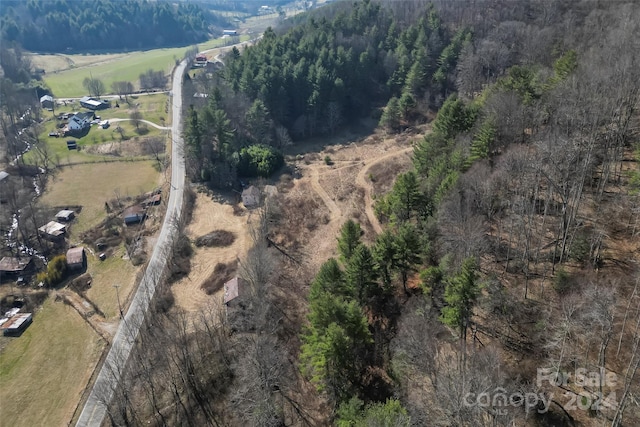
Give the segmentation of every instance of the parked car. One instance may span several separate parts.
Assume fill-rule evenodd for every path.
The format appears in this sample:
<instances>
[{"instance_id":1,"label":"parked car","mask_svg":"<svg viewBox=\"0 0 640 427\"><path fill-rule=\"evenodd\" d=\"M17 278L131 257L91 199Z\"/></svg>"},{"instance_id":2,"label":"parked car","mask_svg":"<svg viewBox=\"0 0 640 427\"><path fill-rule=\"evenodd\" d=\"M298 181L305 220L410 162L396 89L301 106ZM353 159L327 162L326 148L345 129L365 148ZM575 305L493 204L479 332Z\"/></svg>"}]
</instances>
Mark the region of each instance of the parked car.
<instances>
[{"instance_id":1,"label":"parked car","mask_svg":"<svg viewBox=\"0 0 640 427\"><path fill-rule=\"evenodd\" d=\"M92 120L90 123L91 125L95 125L100 123L100 120L96 119Z\"/></svg>"},{"instance_id":2,"label":"parked car","mask_svg":"<svg viewBox=\"0 0 640 427\"><path fill-rule=\"evenodd\" d=\"M106 120L102 122L101 121L100 125L103 129L107 129L110 125L109 121L107 120Z\"/></svg>"},{"instance_id":3,"label":"parked car","mask_svg":"<svg viewBox=\"0 0 640 427\"><path fill-rule=\"evenodd\" d=\"M57 137L55 138L59 137L59 133L55 132L51 132L47 135L50 137Z\"/></svg>"}]
</instances>

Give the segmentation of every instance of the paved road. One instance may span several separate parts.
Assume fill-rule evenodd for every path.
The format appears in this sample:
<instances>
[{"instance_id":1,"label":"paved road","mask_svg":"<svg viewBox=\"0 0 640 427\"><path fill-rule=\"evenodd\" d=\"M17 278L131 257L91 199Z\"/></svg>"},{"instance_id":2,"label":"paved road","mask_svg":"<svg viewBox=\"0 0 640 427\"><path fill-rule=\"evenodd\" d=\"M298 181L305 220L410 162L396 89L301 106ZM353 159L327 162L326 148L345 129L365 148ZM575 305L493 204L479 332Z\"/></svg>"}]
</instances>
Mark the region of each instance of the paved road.
<instances>
[{"instance_id":1,"label":"paved road","mask_svg":"<svg viewBox=\"0 0 640 427\"><path fill-rule=\"evenodd\" d=\"M157 280L166 267L168 251L177 228L173 225L181 218L185 181L185 163L183 153L181 132L182 76L186 67L186 61L182 61L174 71L173 84L172 168L170 197L162 228L145 272L126 314L120 324L104 363L97 377L76 425L78 427L100 427L106 415L107 404L111 401L142 323L155 291Z\"/></svg>"}]
</instances>

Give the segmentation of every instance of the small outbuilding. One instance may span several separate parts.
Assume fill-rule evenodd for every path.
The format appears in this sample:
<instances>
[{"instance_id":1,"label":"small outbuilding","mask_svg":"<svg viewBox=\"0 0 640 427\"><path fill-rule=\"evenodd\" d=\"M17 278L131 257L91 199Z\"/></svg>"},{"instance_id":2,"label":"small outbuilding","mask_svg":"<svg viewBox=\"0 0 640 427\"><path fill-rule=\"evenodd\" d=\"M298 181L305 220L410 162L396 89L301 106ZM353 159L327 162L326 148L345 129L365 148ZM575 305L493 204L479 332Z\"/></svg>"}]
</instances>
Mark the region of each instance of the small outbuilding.
<instances>
[{"instance_id":1,"label":"small outbuilding","mask_svg":"<svg viewBox=\"0 0 640 427\"><path fill-rule=\"evenodd\" d=\"M0 278L9 277L9 276L14 277L23 274L32 267L32 257L3 257L0 261Z\"/></svg>"},{"instance_id":2,"label":"small outbuilding","mask_svg":"<svg viewBox=\"0 0 640 427\"><path fill-rule=\"evenodd\" d=\"M1 327L3 331L3 335L8 336L19 336L32 322L32 313L18 313L9 318L6 322L3 323Z\"/></svg>"},{"instance_id":3,"label":"small outbuilding","mask_svg":"<svg viewBox=\"0 0 640 427\"><path fill-rule=\"evenodd\" d=\"M123 214L124 220L125 225L130 225L139 223L143 221L146 215L145 211L143 207L139 205L135 205L126 209Z\"/></svg>"},{"instance_id":4,"label":"small outbuilding","mask_svg":"<svg viewBox=\"0 0 640 427\"><path fill-rule=\"evenodd\" d=\"M224 284L224 296L223 303L228 307L236 304L241 301L243 296L247 293L249 289L249 285L247 281L240 277L236 276Z\"/></svg>"},{"instance_id":5,"label":"small outbuilding","mask_svg":"<svg viewBox=\"0 0 640 427\"><path fill-rule=\"evenodd\" d=\"M40 98L40 103L42 108L47 109L53 109L54 107L54 100L52 96L48 95L45 95Z\"/></svg>"},{"instance_id":6,"label":"small outbuilding","mask_svg":"<svg viewBox=\"0 0 640 427\"><path fill-rule=\"evenodd\" d=\"M72 210L60 210L56 215L56 219L59 221L69 222L69 221L73 220L75 216L75 212Z\"/></svg>"},{"instance_id":7,"label":"small outbuilding","mask_svg":"<svg viewBox=\"0 0 640 427\"><path fill-rule=\"evenodd\" d=\"M107 100L103 100L91 97L86 96L80 99L80 105L85 108L92 110L96 110L105 109L110 107L110 102Z\"/></svg>"},{"instance_id":8,"label":"small outbuilding","mask_svg":"<svg viewBox=\"0 0 640 427\"><path fill-rule=\"evenodd\" d=\"M84 247L75 247L69 249L66 254L66 258L67 266L70 270L83 270L86 265L86 253Z\"/></svg>"},{"instance_id":9,"label":"small outbuilding","mask_svg":"<svg viewBox=\"0 0 640 427\"><path fill-rule=\"evenodd\" d=\"M62 224L55 221L51 221L38 229L44 236L50 239L58 239L65 236L66 230L66 226Z\"/></svg>"},{"instance_id":10,"label":"small outbuilding","mask_svg":"<svg viewBox=\"0 0 640 427\"><path fill-rule=\"evenodd\" d=\"M242 202L244 206L248 209L256 208L260 205L260 201L261 195L260 190L256 187L252 185L246 189L242 193Z\"/></svg>"}]
</instances>

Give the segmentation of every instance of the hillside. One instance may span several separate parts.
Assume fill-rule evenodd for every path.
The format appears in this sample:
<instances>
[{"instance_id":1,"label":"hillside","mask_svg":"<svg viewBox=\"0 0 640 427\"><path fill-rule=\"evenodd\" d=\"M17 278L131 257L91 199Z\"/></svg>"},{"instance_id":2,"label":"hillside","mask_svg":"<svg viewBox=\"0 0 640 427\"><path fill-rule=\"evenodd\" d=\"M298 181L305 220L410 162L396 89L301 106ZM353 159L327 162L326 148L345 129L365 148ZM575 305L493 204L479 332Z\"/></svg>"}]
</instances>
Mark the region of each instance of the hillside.
<instances>
[{"instance_id":1,"label":"hillside","mask_svg":"<svg viewBox=\"0 0 640 427\"><path fill-rule=\"evenodd\" d=\"M243 247L231 269L247 281L247 292L237 305L206 298L197 287L180 282L179 307L163 306L141 334L139 353L112 405L112 424L218 425L459 426L628 426L639 425L640 309L638 215L638 142L640 75L635 52L640 51L640 7L632 2L452 1L435 2L338 2L267 31L255 46L230 51L217 71L191 73L185 79L185 95L191 104L184 123L190 178L208 191L239 190L238 180L257 185L277 184L278 194L267 199L264 208L246 212L233 193L227 215L245 216L253 247Z\"/></svg>"}]
</instances>

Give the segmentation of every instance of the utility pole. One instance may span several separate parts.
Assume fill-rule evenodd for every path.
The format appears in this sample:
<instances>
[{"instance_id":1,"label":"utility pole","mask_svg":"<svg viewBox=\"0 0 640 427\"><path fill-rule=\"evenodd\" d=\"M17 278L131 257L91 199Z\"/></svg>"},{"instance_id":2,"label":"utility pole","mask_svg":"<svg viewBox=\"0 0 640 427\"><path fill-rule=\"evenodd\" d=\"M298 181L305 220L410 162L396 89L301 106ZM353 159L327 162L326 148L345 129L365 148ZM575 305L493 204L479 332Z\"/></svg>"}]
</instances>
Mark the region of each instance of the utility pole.
<instances>
[{"instance_id":1,"label":"utility pole","mask_svg":"<svg viewBox=\"0 0 640 427\"><path fill-rule=\"evenodd\" d=\"M121 320L122 318L123 320L123 312L119 297L119 289L120 285L111 285L116 289L116 293L119 310Z\"/></svg>"}]
</instances>

